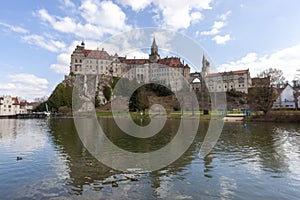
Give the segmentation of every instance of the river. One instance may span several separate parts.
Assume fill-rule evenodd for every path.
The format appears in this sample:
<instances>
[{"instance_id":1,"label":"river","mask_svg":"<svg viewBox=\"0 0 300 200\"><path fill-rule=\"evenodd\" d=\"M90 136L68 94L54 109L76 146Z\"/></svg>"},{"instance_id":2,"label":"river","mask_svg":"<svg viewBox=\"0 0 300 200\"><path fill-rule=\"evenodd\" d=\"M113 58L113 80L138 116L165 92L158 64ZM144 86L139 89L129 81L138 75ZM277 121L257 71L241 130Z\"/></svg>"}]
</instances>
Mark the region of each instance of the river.
<instances>
[{"instance_id":1,"label":"river","mask_svg":"<svg viewBox=\"0 0 300 200\"><path fill-rule=\"evenodd\" d=\"M83 145L77 133L73 119L0 119L0 199L252 199L300 199L300 126L296 124L270 123L249 123L245 126L241 123L225 123L222 133L217 143L210 153L204 158L199 158L198 153L209 123L208 121L200 121L198 134L192 144L180 158L166 167L155 171L137 172L123 172L109 168L93 157ZM172 140L179 123L176 119L168 120L162 133L149 139L135 139L124 134L118 134L119 131L112 118L103 118L99 122L104 128L109 139L121 148L134 152L140 152L153 151L162 147Z\"/></svg>"}]
</instances>

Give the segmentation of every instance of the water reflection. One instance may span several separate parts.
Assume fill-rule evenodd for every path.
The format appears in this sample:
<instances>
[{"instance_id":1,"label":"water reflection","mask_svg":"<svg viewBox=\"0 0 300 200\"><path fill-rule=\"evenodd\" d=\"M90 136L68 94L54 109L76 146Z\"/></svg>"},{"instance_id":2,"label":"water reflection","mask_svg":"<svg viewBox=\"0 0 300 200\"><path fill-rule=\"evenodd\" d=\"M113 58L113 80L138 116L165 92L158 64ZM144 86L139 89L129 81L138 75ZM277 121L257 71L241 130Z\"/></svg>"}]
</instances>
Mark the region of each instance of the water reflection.
<instances>
[{"instance_id":1,"label":"water reflection","mask_svg":"<svg viewBox=\"0 0 300 200\"><path fill-rule=\"evenodd\" d=\"M169 166L153 172L127 172L115 171L96 160L84 147L77 133L72 119L28 120L0 119L0 194L2 198L7 199L19 198L24 199L74 198L95 199L275 199L300 199L300 171L300 127L296 124L249 123L246 127L241 123L226 123L221 136L213 150L204 158L199 158L198 153L208 127L208 122L201 120L198 134L193 143L181 157ZM169 120L162 133L148 140L139 140L121 133L110 118L100 120L109 139L120 147L135 152L144 152L157 149L166 144L173 138L178 124L178 120ZM23 160L17 161L15 156L22 156Z\"/></svg>"},{"instance_id":2,"label":"water reflection","mask_svg":"<svg viewBox=\"0 0 300 200\"><path fill-rule=\"evenodd\" d=\"M47 135L43 134L44 130L43 129L46 125L47 122L43 121L26 120L4 119L0 119L0 142L2 151L10 151L12 148L15 154L24 154L38 150L42 148L46 145L47 141Z\"/></svg>"}]
</instances>

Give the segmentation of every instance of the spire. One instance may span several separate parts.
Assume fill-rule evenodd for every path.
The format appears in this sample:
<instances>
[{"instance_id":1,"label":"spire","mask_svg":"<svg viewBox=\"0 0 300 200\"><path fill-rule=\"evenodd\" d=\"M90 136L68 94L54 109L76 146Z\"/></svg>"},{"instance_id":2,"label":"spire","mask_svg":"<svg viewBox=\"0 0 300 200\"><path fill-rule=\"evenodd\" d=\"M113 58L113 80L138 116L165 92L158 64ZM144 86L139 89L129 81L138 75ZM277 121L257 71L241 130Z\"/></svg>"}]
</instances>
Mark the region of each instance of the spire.
<instances>
[{"instance_id":1,"label":"spire","mask_svg":"<svg viewBox=\"0 0 300 200\"><path fill-rule=\"evenodd\" d=\"M151 54L149 56L150 61L153 62L157 62L160 58L159 54L158 53L158 47L156 43L155 37L154 36L153 41L151 47Z\"/></svg>"},{"instance_id":2,"label":"spire","mask_svg":"<svg viewBox=\"0 0 300 200\"><path fill-rule=\"evenodd\" d=\"M152 47L157 47L157 45L155 39L155 35L153 39Z\"/></svg>"}]
</instances>

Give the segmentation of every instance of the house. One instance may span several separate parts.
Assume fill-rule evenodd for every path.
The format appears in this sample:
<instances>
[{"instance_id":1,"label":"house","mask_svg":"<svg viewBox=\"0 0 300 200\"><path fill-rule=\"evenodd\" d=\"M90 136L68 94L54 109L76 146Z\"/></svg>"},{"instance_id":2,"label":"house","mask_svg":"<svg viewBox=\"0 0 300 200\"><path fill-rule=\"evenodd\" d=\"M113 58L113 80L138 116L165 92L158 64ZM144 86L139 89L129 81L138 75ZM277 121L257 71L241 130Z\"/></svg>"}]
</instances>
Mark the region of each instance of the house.
<instances>
[{"instance_id":1,"label":"house","mask_svg":"<svg viewBox=\"0 0 300 200\"><path fill-rule=\"evenodd\" d=\"M31 113L33 109L33 107L35 102L32 103L28 102L25 100L26 101L21 101L20 104L20 110L22 110L22 113Z\"/></svg>"},{"instance_id":2,"label":"house","mask_svg":"<svg viewBox=\"0 0 300 200\"><path fill-rule=\"evenodd\" d=\"M6 116L20 114L26 113L26 110L20 108L20 104L18 99L17 97L5 96L4 97L0 97L0 116Z\"/></svg>"},{"instance_id":3,"label":"house","mask_svg":"<svg viewBox=\"0 0 300 200\"><path fill-rule=\"evenodd\" d=\"M286 84L284 88L282 88L279 90L279 94L274 103L273 104L272 109L296 109L296 102L295 95L294 97L295 92L294 88L289 84Z\"/></svg>"}]
</instances>

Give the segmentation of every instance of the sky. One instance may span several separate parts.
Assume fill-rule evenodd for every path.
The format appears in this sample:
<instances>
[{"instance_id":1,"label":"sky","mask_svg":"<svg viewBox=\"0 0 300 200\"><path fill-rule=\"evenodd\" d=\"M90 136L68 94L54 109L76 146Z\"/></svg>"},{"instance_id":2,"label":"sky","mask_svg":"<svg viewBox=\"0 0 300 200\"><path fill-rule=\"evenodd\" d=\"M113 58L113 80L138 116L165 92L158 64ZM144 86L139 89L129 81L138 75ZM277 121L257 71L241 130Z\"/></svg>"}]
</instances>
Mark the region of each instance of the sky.
<instances>
[{"instance_id":1,"label":"sky","mask_svg":"<svg viewBox=\"0 0 300 200\"><path fill-rule=\"evenodd\" d=\"M17 96L30 101L40 97L49 96L57 84L63 80L65 75L69 74L70 57L74 48L84 40L87 48L95 49L104 41L117 34L147 27L155 27L175 31L188 37L199 44L205 51L219 71L227 71L243 69L249 69L252 78L263 70L271 67L283 70L286 80L291 81L297 77L297 69L300 69L300 1L296 0L208 0L119 0L35 0L27 1L11 0L2 2L0 10L0 43L2 47L0 55L0 96L5 95ZM164 42L162 38L156 38L158 47ZM136 57L144 57L143 52L137 52ZM112 54L117 52L108 52Z\"/></svg>"}]
</instances>

